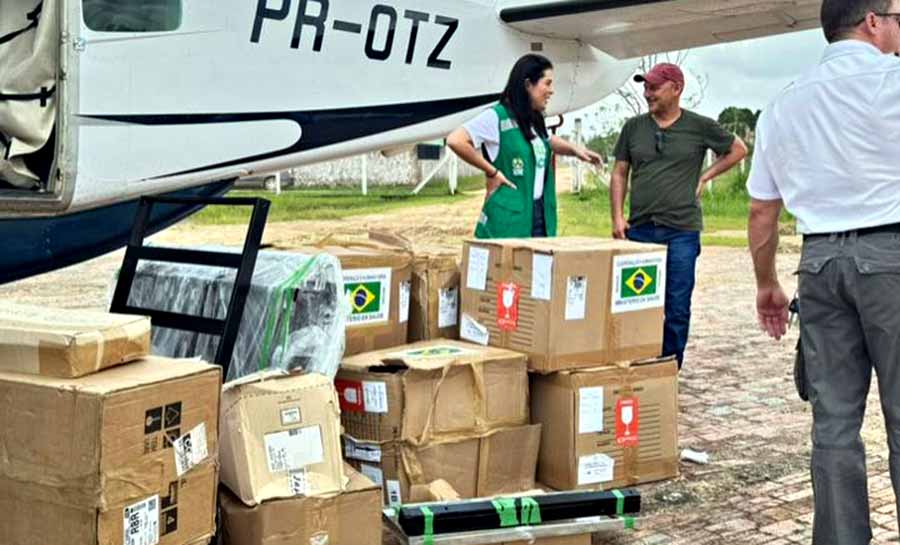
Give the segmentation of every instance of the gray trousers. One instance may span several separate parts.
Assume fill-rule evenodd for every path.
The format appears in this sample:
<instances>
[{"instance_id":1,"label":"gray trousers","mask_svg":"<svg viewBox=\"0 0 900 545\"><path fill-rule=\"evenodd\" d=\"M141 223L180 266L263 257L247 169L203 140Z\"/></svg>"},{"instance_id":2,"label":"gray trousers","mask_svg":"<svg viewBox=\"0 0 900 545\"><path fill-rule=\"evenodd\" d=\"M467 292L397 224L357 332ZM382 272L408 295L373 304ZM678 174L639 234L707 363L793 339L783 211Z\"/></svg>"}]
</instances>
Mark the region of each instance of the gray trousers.
<instances>
[{"instance_id":1,"label":"gray trousers","mask_svg":"<svg viewBox=\"0 0 900 545\"><path fill-rule=\"evenodd\" d=\"M894 233L850 234L805 239L799 270L800 317L802 348L806 367L808 392L813 414L811 470L815 505L813 541L815 545L867 545L871 539L865 451L860 435L873 368L877 375L890 453L890 476L895 494L900 498L900 235Z\"/></svg>"}]
</instances>

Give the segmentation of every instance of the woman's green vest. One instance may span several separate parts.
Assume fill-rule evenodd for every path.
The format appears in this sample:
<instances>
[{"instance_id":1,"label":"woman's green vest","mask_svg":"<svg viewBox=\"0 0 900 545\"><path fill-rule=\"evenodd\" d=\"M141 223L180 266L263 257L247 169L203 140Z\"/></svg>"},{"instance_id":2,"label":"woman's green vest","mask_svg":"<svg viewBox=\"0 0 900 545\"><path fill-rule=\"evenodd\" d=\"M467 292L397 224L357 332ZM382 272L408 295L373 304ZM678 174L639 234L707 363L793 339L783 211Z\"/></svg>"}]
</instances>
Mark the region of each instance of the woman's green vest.
<instances>
[{"instance_id":1,"label":"woman's green vest","mask_svg":"<svg viewBox=\"0 0 900 545\"><path fill-rule=\"evenodd\" d=\"M534 180L537 159L533 145L526 140L514 119L510 117L505 107L499 103L494 108L499 118L500 130L499 154L492 164L503 173L506 178L516 185L516 190L502 184L485 203L475 231L475 238L528 238L532 236ZM556 236L557 228L557 205L551 147L548 139L542 139L544 143L545 178L543 194L546 230L547 236Z\"/></svg>"}]
</instances>

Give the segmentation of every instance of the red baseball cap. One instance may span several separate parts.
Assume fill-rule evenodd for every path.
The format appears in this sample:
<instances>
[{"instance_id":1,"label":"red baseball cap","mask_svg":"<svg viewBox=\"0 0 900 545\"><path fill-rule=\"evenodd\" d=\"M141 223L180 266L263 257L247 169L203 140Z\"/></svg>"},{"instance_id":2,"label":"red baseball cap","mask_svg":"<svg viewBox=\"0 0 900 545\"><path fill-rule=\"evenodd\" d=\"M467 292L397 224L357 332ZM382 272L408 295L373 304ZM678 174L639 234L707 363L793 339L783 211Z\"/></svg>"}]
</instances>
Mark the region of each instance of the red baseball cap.
<instances>
[{"instance_id":1,"label":"red baseball cap","mask_svg":"<svg viewBox=\"0 0 900 545\"><path fill-rule=\"evenodd\" d=\"M671 81L684 87L685 81L684 75L682 71L677 65L670 63L661 63L656 65L649 71L645 74L639 74L634 76L634 81L640 83L647 82L653 85L661 85L667 81Z\"/></svg>"}]
</instances>

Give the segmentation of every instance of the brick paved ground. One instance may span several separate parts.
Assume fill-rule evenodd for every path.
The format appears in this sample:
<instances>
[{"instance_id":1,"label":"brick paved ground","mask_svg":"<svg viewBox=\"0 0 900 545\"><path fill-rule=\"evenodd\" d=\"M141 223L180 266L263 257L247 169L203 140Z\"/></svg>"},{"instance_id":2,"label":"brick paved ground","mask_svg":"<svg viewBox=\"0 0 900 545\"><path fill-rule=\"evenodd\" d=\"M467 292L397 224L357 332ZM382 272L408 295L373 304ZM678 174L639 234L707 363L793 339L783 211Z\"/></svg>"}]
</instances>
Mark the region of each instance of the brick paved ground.
<instances>
[{"instance_id":1,"label":"brick paved ground","mask_svg":"<svg viewBox=\"0 0 900 545\"><path fill-rule=\"evenodd\" d=\"M796 331L780 343L768 339L755 327L751 260L747 251L708 247L700 259L691 338L680 380L680 446L708 452L712 459L711 465L682 464L683 475L677 481L640 486L645 501L644 520L641 530L596 541L610 545L641 544L715 545L811 543L812 495L808 470L810 411L794 392L791 370ZM890 485L884 429L877 393L873 384L863 435L867 446L873 531L876 545L899 542L893 491ZM794 290L796 280L791 274L800 256L792 252L779 256L782 279Z\"/></svg>"},{"instance_id":2,"label":"brick paved ground","mask_svg":"<svg viewBox=\"0 0 900 545\"><path fill-rule=\"evenodd\" d=\"M630 533L606 536L598 542L616 545L734 545L811 543L811 491L808 470L810 411L795 395L791 375L792 351L797 333L778 343L769 340L756 330L751 262L746 250L706 247L700 260L691 341L688 348L686 366L680 377L681 411L679 425L681 446L710 453L711 465L682 464L683 475L676 481L641 486L645 504L642 529ZM365 233L368 227L395 228L425 242L457 243L471 231L470 220L477 213L478 199L450 208L428 207L409 209L399 214L361 217L338 222L298 222L268 225L265 238L267 242L288 243L319 238L330 232L344 235ZM121 252L78 266L0 288L0 298L66 307L104 308L110 279L121 260ZM883 423L878 404L877 391L873 386L864 436L868 446L869 482L873 523L877 545L900 542L888 469ZM162 240L184 244L207 242L238 243L245 233L242 226L206 227L183 225L164 233ZM798 259L795 241L780 258L782 277L793 291L793 271Z\"/></svg>"}]
</instances>

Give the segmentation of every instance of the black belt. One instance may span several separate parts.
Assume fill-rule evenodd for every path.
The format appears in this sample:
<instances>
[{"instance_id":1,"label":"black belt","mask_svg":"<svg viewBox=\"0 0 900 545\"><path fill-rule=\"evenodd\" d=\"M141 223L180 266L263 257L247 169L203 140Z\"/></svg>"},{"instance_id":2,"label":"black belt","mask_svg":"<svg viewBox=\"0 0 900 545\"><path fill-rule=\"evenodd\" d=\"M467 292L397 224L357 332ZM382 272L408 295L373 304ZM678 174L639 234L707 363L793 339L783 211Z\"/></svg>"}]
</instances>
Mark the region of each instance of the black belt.
<instances>
[{"instance_id":1,"label":"black belt","mask_svg":"<svg viewBox=\"0 0 900 545\"><path fill-rule=\"evenodd\" d=\"M811 234L804 235L804 240L812 240L822 238L827 238L833 236L846 236L851 234L855 234L858 236L880 233L896 233L900 234L900 223L893 223L884 225L864 228L842 232Z\"/></svg>"}]
</instances>

